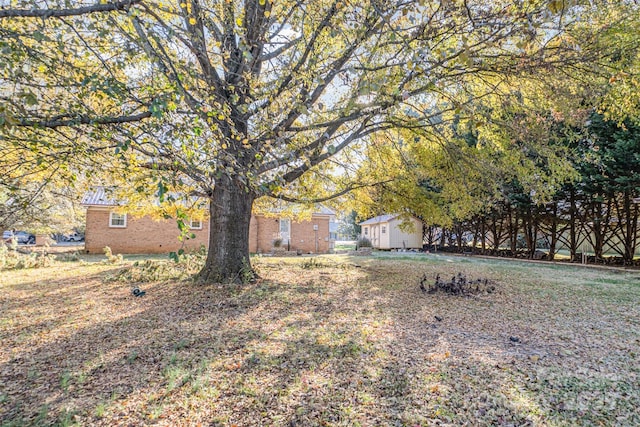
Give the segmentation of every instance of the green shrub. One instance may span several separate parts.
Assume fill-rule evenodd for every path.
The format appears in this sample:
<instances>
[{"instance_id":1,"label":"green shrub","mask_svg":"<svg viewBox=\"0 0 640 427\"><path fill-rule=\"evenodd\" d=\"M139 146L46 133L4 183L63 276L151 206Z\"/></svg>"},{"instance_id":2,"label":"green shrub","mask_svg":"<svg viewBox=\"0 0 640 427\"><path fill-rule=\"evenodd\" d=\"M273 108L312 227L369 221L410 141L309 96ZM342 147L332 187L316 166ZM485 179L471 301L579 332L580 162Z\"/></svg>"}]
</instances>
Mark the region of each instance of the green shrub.
<instances>
[{"instance_id":1,"label":"green shrub","mask_svg":"<svg viewBox=\"0 0 640 427\"><path fill-rule=\"evenodd\" d=\"M360 237L357 242L357 248L370 247L372 247L372 244L370 240L366 237Z\"/></svg>"}]
</instances>

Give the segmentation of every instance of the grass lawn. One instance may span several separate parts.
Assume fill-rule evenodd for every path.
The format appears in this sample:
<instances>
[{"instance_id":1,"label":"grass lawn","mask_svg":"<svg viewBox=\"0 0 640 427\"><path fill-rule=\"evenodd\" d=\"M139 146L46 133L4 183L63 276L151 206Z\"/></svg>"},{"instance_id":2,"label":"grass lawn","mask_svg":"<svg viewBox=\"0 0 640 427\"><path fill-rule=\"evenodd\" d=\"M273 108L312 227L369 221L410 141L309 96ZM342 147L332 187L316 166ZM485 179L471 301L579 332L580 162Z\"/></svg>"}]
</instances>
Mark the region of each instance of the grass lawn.
<instances>
[{"instance_id":1,"label":"grass lawn","mask_svg":"<svg viewBox=\"0 0 640 427\"><path fill-rule=\"evenodd\" d=\"M337 251L347 251L356 250L357 242L355 241L337 241L335 244L334 250Z\"/></svg>"},{"instance_id":2,"label":"grass lawn","mask_svg":"<svg viewBox=\"0 0 640 427\"><path fill-rule=\"evenodd\" d=\"M410 426L451 425L493 426L640 425L640 273L508 261L426 255L417 257L361 258L341 256L253 259L262 279L256 284L239 287L197 286L187 281L163 281L140 284L147 294L139 298L131 295L131 283L110 280L121 266L93 263L67 262L40 269L0 272L0 426L65 425L134 426L142 425L265 426ZM496 292L469 297L421 293L417 280L423 275L449 277L458 272L496 281Z\"/></svg>"}]
</instances>

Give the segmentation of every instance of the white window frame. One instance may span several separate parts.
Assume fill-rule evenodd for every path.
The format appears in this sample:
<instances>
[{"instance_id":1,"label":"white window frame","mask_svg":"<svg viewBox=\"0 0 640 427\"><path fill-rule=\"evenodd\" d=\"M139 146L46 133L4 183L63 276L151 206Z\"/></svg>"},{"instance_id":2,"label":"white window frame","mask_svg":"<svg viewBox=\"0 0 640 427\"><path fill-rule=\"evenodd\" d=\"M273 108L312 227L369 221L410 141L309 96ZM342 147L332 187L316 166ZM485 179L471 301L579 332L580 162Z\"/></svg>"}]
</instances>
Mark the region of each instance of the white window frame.
<instances>
[{"instance_id":1,"label":"white window frame","mask_svg":"<svg viewBox=\"0 0 640 427\"><path fill-rule=\"evenodd\" d=\"M109 217L109 227L112 228L126 228L127 226L127 214L122 214L115 212L111 211ZM113 216L117 216L122 218L122 220L123 224L114 224L114 219L120 219Z\"/></svg>"},{"instance_id":2,"label":"white window frame","mask_svg":"<svg viewBox=\"0 0 640 427\"><path fill-rule=\"evenodd\" d=\"M291 223L290 219L282 219L282 217L279 221L279 229L278 227L279 232L278 234L281 238L284 243L288 243L290 241L291 237Z\"/></svg>"},{"instance_id":3,"label":"white window frame","mask_svg":"<svg viewBox=\"0 0 640 427\"><path fill-rule=\"evenodd\" d=\"M189 225L190 229L199 230L201 230L203 226L203 221L201 220L194 219L190 219L190 221ZM199 225L195 226L194 227L194 223L196 223Z\"/></svg>"},{"instance_id":4,"label":"white window frame","mask_svg":"<svg viewBox=\"0 0 640 427\"><path fill-rule=\"evenodd\" d=\"M368 236L369 232L369 227L364 227L364 235L367 236Z\"/></svg>"},{"instance_id":5,"label":"white window frame","mask_svg":"<svg viewBox=\"0 0 640 427\"><path fill-rule=\"evenodd\" d=\"M381 226L381 234L386 234L386 226Z\"/></svg>"}]
</instances>

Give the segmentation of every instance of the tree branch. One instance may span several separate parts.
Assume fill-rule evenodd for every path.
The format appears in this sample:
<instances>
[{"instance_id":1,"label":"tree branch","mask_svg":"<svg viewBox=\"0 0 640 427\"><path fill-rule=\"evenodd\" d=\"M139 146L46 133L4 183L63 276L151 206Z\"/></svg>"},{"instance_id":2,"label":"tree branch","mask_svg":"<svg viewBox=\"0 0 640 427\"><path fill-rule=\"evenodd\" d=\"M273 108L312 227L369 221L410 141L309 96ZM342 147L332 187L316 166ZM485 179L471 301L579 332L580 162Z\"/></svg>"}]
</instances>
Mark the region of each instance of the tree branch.
<instances>
[{"instance_id":1,"label":"tree branch","mask_svg":"<svg viewBox=\"0 0 640 427\"><path fill-rule=\"evenodd\" d=\"M120 124L134 122L138 122L150 117L152 114L149 110L135 115L115 117L97 117L79 116L75 118L52 120L36 121L25 119L18 120L12 125L20 127L33 127L48 128L67 127L79 125L99 125Z\"/></svg>"},{"instance_id":2,"label":"tree branch","mask_svg":"<svg viewBox=\"0 0 640 427\"><path fill-rule=\"evenodd\" d=\"M0 18L13 18L17 17L32 18L41 18L43 19L57 17L64 17L84 15L95 13L115 11L125 11L134 5L142 2L142 0L124 0L119 2L102 4L99 3L92 6L87 6L78 8L54 10L55 9L0 9Z\"/></svg>"},{"instance_id":3,"label":"tree branch","mask_svg":"<svg viewBox=\"0 0 640 427\"><path fill-rule=\"evenodd\" d=\"M263 196L270 197L292 203L298 203L307 204L320 203L337 198L357 189L369 187L372 187L383 184L393 181L391 178L387 180L381 181L373 183L359 184L354 183L348 186L342 190L337 192L330 195L312 199L301 199L287 196L283 195L275 195L272 193L268 193Z\"/></svg>"}]
</instances>

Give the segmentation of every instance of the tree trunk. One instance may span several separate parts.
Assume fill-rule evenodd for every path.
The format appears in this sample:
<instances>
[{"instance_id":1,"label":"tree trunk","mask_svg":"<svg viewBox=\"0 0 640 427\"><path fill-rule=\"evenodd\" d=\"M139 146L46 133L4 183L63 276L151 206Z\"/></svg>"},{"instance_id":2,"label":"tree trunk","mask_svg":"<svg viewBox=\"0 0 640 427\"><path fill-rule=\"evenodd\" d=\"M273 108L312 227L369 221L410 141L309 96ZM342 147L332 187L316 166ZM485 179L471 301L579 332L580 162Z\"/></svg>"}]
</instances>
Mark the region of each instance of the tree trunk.
<instances>
[{"instance_id":1,"label":"tree trunk","mask_svg":"<svg viewBox=\"0 0 640 427\"><path fill-rule=\"evenodd\" d=\"M473 236L472 247L472 251L475 251L477 246L480 225L479 224L479 219L477 216L474 218L473 225Z\"/></svg>"},{"instance_id":2,"label":"tree trunk","mask_svg":"<svg viewBox=\"0 0 640 427\"><path fill-rule=\"evenodd\" d=\"M579 261L577 259L577 252L578 250L576 225L577 217L577 209L576 200L575 189L572 188L570 192L570 217L569 221L570 225L570 239L569 243L570 257L570 261L573 262Z\"/></svg>"},{"instance_id":3,"label":"tree trunk","mask_svg":"<svg viewBox=\"0 0 640 427\"><path fill-rule=\"evenodd\" d=\"M632 204L632 197L629 191L623 192L622 209L623 214L618 216L619 223L622 219L623 221L622 233L624 248L623 261L625 265L632 265L635 253L637 238L637 230L638 214L637 205Z\"/></svg>"},{"instance_id":4,"label":"tree trunk","mask_svg":"<svg viewBox=\"0 0 640 427\"><path fill-rule=\"evenodd\" d=\"M528 210L522 213L522 228L527 252L527 256L529 259L533 259L535 251L534 223L533 213L529 207Z\"/></svg>"},{"instance_id":5,"label":"tree trunk","mask_svg":"<svg viewBox=\"0 0 640 427\"><path fill-rule=\"evenodd\" d=\"M554 202L552 211L550 212L551 224L549 232L550 235L548 260L553 261L555 258L556 248L558 237L558 204Z\"/></svg>"},{"instance_id":6,"label":"tree trunk","mask_svg":"<svg viewBox=\"0 0 640 427\"><path fill-rule=\"evenodd\" d=\"M463 231L462 223L458 222L454 225L455 235L455 244L457 248L457 252L463 253L462 239L462 235Z\"/></svg>"},{"instance_id":7,"label":"tree trunk","mask_svg":"<svg viewBox=\"0 0 640 427\"><path fill-rule=\"evenodd\" d=\"M509 208L508 218L509 222L509 233L511 256L513 257L517 257L517 241L519 226L519 220L518 216L517 211L513 210Z\"/></svg>"},{"instance_id":8,"label":"tree trunk","mask_svg":"<svg viewBox=\"0 0 640 427\"><path fill-rule=\"evenodd\" d=\"M223 176L217 180L211 196L210 205L210 218L209 245L207 258L204 266L198 275L199 281L207 283L243 283L254 279L254 273L250 266L249 253L249 227L253 203L255 196L251 193L247 193L241 184L234 181L228 177Z\"/></svg>"},{"instance_id":9,"label":"tree trunk","mask_svg":"<svg viewBox=\"0 0 640 427\"><path fill-rule=\"evenodd\" d=\"M593 234L593 238L591 242L594 250L595 259L596 263L602 259L604 243L604 228L608 225L603 218L603 213L604 209L601 202L593 202L591 207L592 217L592 223L591 230Z\"/></svg>"}]
</instances>

